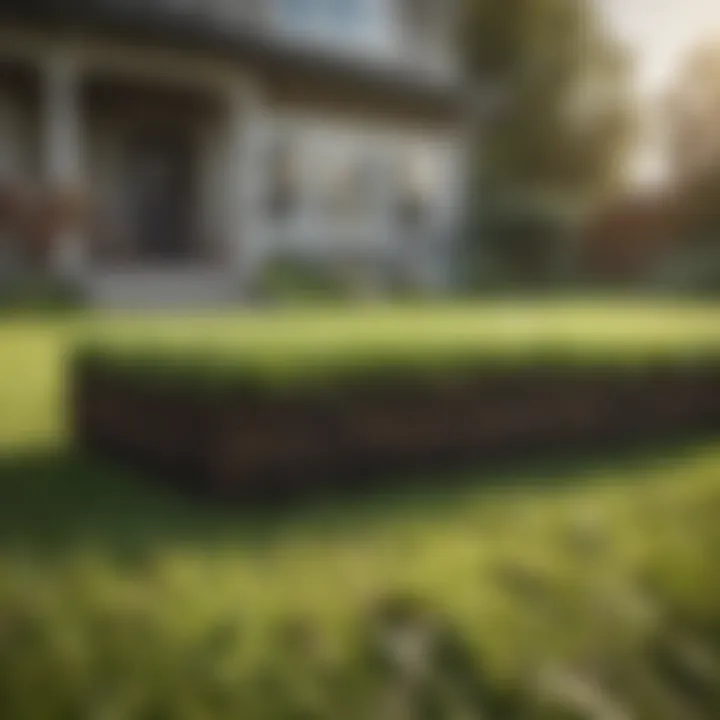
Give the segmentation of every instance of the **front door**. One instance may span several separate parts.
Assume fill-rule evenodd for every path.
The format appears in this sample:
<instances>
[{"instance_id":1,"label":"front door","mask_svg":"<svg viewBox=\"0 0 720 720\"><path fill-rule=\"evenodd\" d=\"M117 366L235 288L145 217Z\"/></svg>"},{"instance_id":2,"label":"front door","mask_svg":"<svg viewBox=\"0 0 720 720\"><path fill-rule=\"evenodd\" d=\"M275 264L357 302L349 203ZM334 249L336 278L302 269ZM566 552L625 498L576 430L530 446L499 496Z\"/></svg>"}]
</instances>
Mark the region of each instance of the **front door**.
<instances>
[{"instance_id":1,"label":"front door","mask_svg":"<svg viewBox=\"0 0 720 720\"><path fill-rule=\"evenodd\" d=\"M181 261L191 259L197 248L196 226L197 180L196 146L191 133L180 129L159 127L140 130L129 138L126 156L125 186L128 196L129 223L136 256L144 260L163 262Z\"/></svg>"}]
</instances>

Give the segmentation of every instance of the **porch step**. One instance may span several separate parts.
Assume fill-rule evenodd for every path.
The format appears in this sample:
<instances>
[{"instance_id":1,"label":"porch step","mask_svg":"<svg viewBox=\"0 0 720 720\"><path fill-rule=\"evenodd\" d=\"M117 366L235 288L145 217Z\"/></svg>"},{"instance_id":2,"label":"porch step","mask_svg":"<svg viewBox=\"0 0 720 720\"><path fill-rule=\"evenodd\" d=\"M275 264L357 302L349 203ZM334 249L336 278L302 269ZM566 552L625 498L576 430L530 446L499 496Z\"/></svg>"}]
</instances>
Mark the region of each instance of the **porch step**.
<instances>
[{"instance_id":1,"label":"porch step","mask_svg":"<svg viewBox=\"0 0 720 720\"><path fill-rule=\"evenodd\" d=\"M169 270L98 271L91 273L86 282L87 297L93 306L111 309L188 309L228 305L241 300L240 280L237 274L219 270L194 269Z\"/></svg>"}]
</instances>

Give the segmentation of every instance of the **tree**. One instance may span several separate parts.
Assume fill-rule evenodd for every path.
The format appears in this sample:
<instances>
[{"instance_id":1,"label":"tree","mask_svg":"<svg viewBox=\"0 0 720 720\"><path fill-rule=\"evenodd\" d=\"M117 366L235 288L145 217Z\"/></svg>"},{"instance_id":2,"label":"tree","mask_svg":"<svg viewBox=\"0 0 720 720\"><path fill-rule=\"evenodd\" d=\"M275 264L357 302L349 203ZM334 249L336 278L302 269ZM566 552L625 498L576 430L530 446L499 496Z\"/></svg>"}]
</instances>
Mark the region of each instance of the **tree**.
<instances>
[{"instance_id":1,"label":"tree","mask_svg":"<svg viewBox=\"0 0 720 720\"><path fill-rule=\"evenodd\" d=\"M672 264L676 275L681 273L684 284L695 288L720 289L720 122L720 41L700 44L689 53L681 65L663 106L669 176L669 182L678 198L679 218L679 235L676 252Z\"/></svg>"},{"instance_id":2,"label":"tree","mask_svg":"<svg viewBox=\"0 0 720 720\"><path fill-rule=\"evenodd\" d=\"M613 189L622 178L624 157L631 137L632 126L629 97L628 55L608 32L591 0L467 0L463 38L468 68L480 87L499 89L504 100L498 113L486 120L481 129L478 192L483 214L514 204L545 208L542 224L548 226L547 207L582 208ZM501 250L503 241L496 228L493 240ZM558 224L574 214L565 212L558 215Z\"/></svg>"},{"instance_id":3,"label":"tree","mask_svg":"<svg viewBox=\"0 0 720 720\"><path fill-rule=\"evenodd\" d=\"M720 42L702 43L690 52L681 65L674 82L668 93L664 107L665 127L668 144L668 159L671 178L676 184L693 183L702 177L714 175L720 166L720 126L717 121L720 116Z\"/></svg>"}]
</instances>

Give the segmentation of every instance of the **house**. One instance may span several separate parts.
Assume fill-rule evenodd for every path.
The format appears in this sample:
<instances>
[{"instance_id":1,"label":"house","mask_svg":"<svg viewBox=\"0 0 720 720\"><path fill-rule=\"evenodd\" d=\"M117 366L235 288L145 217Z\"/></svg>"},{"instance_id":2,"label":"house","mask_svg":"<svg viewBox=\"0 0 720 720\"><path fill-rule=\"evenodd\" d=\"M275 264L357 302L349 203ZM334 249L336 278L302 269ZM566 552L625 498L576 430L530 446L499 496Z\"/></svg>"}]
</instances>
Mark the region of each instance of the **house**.
<instances>
[{"instance_id":1,"label":"house","mask_svg":"<svg viewBox=\"0 0 720 720\"><path fill-rule=\"evenodd\" d=\"M450 281L460 216L467 134L462 74L454 42L458 5L454 0L6 0L0 5L0 207L22 207L35 221L21 233L7 217L0 241L32 247L34 259L79 286L93 304L112 306L216 303L242 298L272 259L288 252L309 257L357 257L378 270L401 267L422 283L442 286Z\"/></svg>"}]
</instances>

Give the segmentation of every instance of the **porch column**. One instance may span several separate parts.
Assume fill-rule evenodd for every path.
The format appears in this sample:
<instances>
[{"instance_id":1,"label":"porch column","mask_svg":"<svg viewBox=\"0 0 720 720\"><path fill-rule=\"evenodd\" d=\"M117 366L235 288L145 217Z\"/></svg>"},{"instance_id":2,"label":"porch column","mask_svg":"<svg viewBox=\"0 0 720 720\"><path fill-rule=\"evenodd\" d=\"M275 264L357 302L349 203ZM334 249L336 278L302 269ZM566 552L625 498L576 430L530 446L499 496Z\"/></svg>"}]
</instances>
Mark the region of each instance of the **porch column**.
<instances>
[{"instance_id":1,"label":"porch column","mask_svg":"<svg viewBox=\"0 0 720 720\"><path fill-rule=\"evenodd\" d=\"M229 148L228 158L229 179L226 200L228 207L228 235L232 262L237 274L241 293L246 296L260 268L266 243L264 213L264 199L266 195L268 121L261 102L251 88L244 86L231 90Z\"/></svg>"},{"instance_id":2,"label":"porch column","mask_svg":"<svg viewBox=\"0 0 720 720\"><path fill-rule=\"evenodd\" d=\"M18 169L14 157L19 141L15 134L16 129L12 121L10 104L4 94L2 85L0 85L0 193L9 192L13 181L18 180L14 176ZM0 210L0 284L12 277L14 263L13 230L7 217Z\"/></svg>"},{"instance_id":3,"label":"porch column","mask_svg":"<svg viewBox=\"0 0 720 720\"><path fill-rule=\"evenodd\" d=\"M16 168L15 155L19 141L15 134L16 129L12 120L11 113L12 109L11 104L0 86L0 182L12 180L14 173L20 168Z\"/></svg>"},{"instance_id":4,"label":"porch column","mask_svg":"<svg viewBox=\"0 0 720 720\"><path fill-rule=\"evenodd\" d=\"M46 190L52 200L54 218L50 220L50 231L55 236L49 238L51 250L50 261L52 271L64 280L78 281L82 273L85 257L85 246L80 227L80 205L83 201L84 179L82 110L80 100L81 73L76 59L68 54L58 52L49 57L42 73L42 94L41 115L42 129L41 156Z\"/></svg>"}]
</instances>

